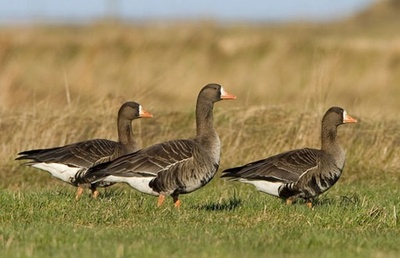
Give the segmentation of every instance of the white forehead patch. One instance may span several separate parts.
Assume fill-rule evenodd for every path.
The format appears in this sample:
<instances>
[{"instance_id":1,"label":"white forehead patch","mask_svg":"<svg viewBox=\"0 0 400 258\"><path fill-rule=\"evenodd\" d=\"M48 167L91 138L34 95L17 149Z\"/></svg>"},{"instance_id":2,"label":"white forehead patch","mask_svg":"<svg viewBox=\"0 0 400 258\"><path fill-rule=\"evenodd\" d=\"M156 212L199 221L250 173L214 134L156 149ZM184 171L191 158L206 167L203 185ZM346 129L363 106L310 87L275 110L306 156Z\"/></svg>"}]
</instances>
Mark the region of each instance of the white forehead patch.
<instances>
[{"instance_id":1,"label":"white forehead patch","mask_svg":"<svg viewBox=\"0 0 400 258\"><path fill-rule=\"evenodd\" d=\"M227 95L227 93L223 87L221 86L220 90L221 96Z\"/></svg>"},{"instance_id":2,"label":"white forehead patch","mask_svg":"<svg viewBox=\"0 0 400 258\"><path fill-rule=\"evenodd\" d=\"M139 105L139 115L142 115L143 114L142 107L143 106Z\"/></svg>"},{"instance_id":3,"label":"white forehead patch","mask_svg":"<svg viewBox=\"0 0 400 258\"><path fill-rule=\"evenodd\" d=\"M343 119L342 117L343 121L346 119L347 115L347 113L345 109L343 112Z\"/></svg>"}]
</instances>

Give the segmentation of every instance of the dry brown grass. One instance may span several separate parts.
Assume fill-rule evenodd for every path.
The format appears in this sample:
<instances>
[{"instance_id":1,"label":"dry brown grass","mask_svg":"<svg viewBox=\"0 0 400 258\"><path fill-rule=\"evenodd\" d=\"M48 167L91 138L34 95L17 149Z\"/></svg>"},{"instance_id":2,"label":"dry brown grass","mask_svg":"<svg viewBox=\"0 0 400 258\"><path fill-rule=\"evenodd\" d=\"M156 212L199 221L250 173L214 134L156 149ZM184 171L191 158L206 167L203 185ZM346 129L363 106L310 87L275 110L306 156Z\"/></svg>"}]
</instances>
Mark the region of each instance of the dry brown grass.
<instances>
[{"instance_id":1,"label":"dry brown grass","mask_svg":"<svg viewBox=\"0 0 400 258\"><path fill-rule=\"evenodd\" d=\"M215 120L223 145L222 168L260 158L285 150L307 146L318 147L320 119L329 106L337 105L346 108L349 113L360 120L360 124L340 127L341 141L348 151L348 164L344 180L357 180L398 173L399 168L400 52L398 34L374 32L371 36L367 30L342 25L291 25L274 27L262 26L236 26L220 27L210 23L184 25L156 25L129 26L120 24L101 24L84 27L45 27L1 28L0 33L0 152L2 168L0 179L4 187L20 188L29 180L34 181L33 177L26 179L20 172L22 168L13 160L17 152L25 149L55 146L91 138L116 138L115 118L120 104L126 100L138 101L156 116L152 119L135 122L143 146L168 139L192 137L194 133L194 105L199 89L208 82L217 82L239 97L235 102L216 103Z\"/></svg>"}]
</instances>

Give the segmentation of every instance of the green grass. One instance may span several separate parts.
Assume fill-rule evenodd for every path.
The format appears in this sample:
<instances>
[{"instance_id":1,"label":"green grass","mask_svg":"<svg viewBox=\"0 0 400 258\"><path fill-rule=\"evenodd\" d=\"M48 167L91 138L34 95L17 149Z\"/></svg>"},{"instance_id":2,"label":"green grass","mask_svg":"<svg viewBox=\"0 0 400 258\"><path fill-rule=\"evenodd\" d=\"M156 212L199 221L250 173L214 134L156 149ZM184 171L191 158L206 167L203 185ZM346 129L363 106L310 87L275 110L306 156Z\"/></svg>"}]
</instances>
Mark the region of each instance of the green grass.
<instances>
[{"instance_id":1,"label":"green grass","mask_svg":"<svg viewBox=\"0 0 400 258\"><path fill-rule=\"evenodd\" d=\"M368 16L368 12L358 17L333 24L296 24L256 26L235 25L221 26L211 23L159 26L155 24L132 25L115 23L73 27L64 26L0 28L0 257L348 257L397 257L399 253L400 167L400 53L396 13L388 5L391 15ZM346 165L343 175L335 186L317 199L313 211L302 202L287 207L281 200L258 192L252 186L222 181L218 175L206 187L183 197L180 211L173 208L171 199L160 208L156 208L156 198L138 193L126 186L117 185L103 191L98 200L92 200L87 193L78 203L74 199L75 189L50 177L47 173L23 166L14 160L18 152L28 149L52 147L95 138L116 139L116 113L123 101L139 101L144 108L154 114L154 118L133 122L133 128L140 145L145 146L171 139L193 137L195 130L194 106L199 89L209 82L218 82L238 97L235 101L216 103L214 123L222 142L220 170L252 161L287 150L304 147L319 147L320 121L326 110L335 104L344 108L360 122L339 127L339 139L346 152Z\"/></svg>"},{"instance_id":2,"label":"green grass","mask_svg":"<svg viewBox=\"0 0 400 258\"><path fill-rule=\"evenodd\" d=\"M183 257L187 256L202 257L270 257L274 256L297 257L395 257L400 251L398 240L400 232L399 220L400 200L400 192L397 181L391 181L389 177L380 186L361 183L344 184L340 182L326 194L318 197L312 210L301 202L288 206L278 199L255 191L252 187L223 182L216 178L211 184L193 194L182 196L183 205L179 211L173 208L172 201L168 200L161 208L156 207L156 197L142 195L126 187L113 187L106 190L97 201L86 195L77 203L74 199L74 187L59 186L49 190L23 191L1 190L0 256L5 257L163 257Z\"/></svg>"}]
</instances>

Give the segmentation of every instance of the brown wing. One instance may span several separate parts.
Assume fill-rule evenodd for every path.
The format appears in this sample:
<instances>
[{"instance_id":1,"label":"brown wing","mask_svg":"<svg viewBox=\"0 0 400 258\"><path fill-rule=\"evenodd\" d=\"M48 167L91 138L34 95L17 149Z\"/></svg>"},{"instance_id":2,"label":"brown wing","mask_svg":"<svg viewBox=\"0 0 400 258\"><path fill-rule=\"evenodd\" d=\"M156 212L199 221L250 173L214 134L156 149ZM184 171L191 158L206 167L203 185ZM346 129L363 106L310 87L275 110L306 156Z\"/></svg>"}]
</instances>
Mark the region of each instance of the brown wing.
<instances>
[{"instance_id":1,"label":"brown wing","mask_svg":"<svg viewBox=\"0 0 400 258\"><path fill-rule=\"evenodd\" d=\"M104 162L110 160L115 153L118 152L119 144L118 142L102 139L96 139L75 143L60 147L44 149L38 149L25 151L18 153L19 157L15 160L32 160L26 163L28 165L41 162L50 163L59 163L72 166L81 167L89 167L100 162Z\"/></svg>"},{"instance_id":2,"label":"brown wing","mask_svg":"<svg viewBox=\"0 0 400 258\"><path fill-rule=\"evenodd\" d=\"M251 180L264 180L271 181L292 182L296 182L302 174L316 166L322 151L315 149L304 148L290 151L257 161L249 163L243 166L231 168L223 171L222 177L227 177L234 180L236 179L243 178Z\"/></svg>"},{"instance_id":3,"label":"brown wing","mask_svg":"<svg viewBox=\"0 0 400 258\"><path fill-rule=\"evenodd\" d=\"M126 155L116 159L113 161L97 165L89 169L86 174L85 177L86 182L93 182L110 175L126 177L139 176L153 176L161 171L173 166L175 166L184 160L190 159L192 157L194 141L190 140L174 140L151 146L131 154Z\"/></svg>"}]
</instances>

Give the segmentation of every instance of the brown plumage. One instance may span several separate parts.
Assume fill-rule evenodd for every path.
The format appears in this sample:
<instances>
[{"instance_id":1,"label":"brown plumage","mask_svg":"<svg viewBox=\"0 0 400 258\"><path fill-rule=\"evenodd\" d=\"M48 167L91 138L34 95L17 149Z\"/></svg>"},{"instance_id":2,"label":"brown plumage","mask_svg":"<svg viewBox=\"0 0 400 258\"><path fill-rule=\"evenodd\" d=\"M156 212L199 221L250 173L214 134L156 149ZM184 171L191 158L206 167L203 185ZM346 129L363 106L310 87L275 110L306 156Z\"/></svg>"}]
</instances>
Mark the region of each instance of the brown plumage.
<instances>
[{"instance_id":1,"label":"brown plumage","mask_svg":"<svg viewBox=\"0 0 400 258\"><path fill-rule=\"evenodd\" d=\"M138 150L138 146L132 131L131 120L146 117L153 117L150 113L144 110L141 105L135 102L126 102L119 108L117 125L119 142L103 139L96 139L79 142L59 147L29 150L18 153L19 157L15 160L31 160L23 164L47 171L57 178L65 182L78 187L76 198L78 200L84 189L70 179L77 177L82 177L88 168L94 165L109 161L128 153ZM98 183L89 185L95 198L98 194L96 187L99 186L105 187L112 184L99 182Z\"/></svg>"},{"instance_id":2,"label":"brown plumage","mask_svg":"<svg viewBox=\"0 0 400 258\"><path fill-rule=\"evenodd\" d=\"M168 141L151 146L134 153L124 156L113 161L90 168L84 179L88 182L96 182L99 180L107 182L123 182L127 183L132 187L142 192L153 195L159 196L158 205L163 203L165 196L172 195L176 207L180 206L179 195L192 192L208 183L214 176L219 166L220 156L220 140L213 126L213 106L215 102L226 99L235 99L236 97L228 93L219 84L210 84L203 87L198 96L196 108L196 137L192 139L184 139Z\"/></svg>"},{"instance_id":3,"label":"brown plumage","mask_svg":"<svg viewBox=\"0 0 400 258\"><path fill-rule=\"evenodd\" d=\"M338 126L345 123L354 123L358 121L346 114L346 111L339 107L331 107L325 114L322 120L321 139L321 149L313 149L307 148L288 151L268 158L249 163L243 166L231 168L224 170L222 176L245 183L253 184L258 190L287 200L288 204L297 198L303 198L308 200L308 206L311 207L311 199L326 191L336 183L340 176L344 167L345 161L345 153L336 139Z\"/></svg>"}]
</instances>

